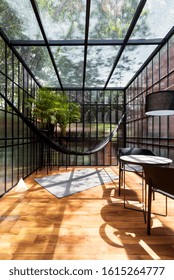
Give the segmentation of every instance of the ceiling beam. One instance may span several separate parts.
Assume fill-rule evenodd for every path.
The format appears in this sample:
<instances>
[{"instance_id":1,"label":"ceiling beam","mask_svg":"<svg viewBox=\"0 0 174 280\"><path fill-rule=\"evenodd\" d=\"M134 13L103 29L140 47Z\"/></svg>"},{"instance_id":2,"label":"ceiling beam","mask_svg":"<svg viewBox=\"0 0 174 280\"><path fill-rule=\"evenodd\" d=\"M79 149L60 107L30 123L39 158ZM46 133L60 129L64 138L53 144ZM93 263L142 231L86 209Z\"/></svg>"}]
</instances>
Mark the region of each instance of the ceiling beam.
<instances>
[{"instance_id":1,"label":"ceiling beam","mask_svg":"<svg viewBox=\"0 0 174 280\"><path fill-rule=\"evenodd\" d=\"M60 77L53 55L49 44L48 41L43 25L40 17L37 5L35 1L36 0L30 0L31 4L33 8L33 10L37 19L38 24L40 28L42 35L44 39L45 45L46 46L52 63L56 74L62 91L63 91L63 87Z\"/></svg>"},{"instance_id":2,"label":"ceiling beam","mask_svg":"<svg viewBox=\"0 0 174 280\"><path fill-rule=\"evenodd\" d=\"M85 40L48 40L48 45L51 46L84 46L85 44ZM98 46L120 45L124 45L124 40L119 40L121 39L115 40L106 39L104 40L88 40L87 45L90 46ZM11 47L12 46L46 46L46 44L44 40L10 40ZM158 45L162 43L163 39L162 38L159 38L155 39L132 39L128 40L127 45Z\"/></svg>"},{"instance_id":3,"label":"ceiling beam","mask_svg":"<svg viewBox=\"0 0 174 280\"><path fill-rule=\"evenodd\" d=\"M84 60L83 75L83 91L85 87L86 74L86 70L87 58L87 52L88 42L89 28L90 12L90 10L91 0L86 0L86 17L85 32L84 50Z\"/></svg>"},{"instance_id":4,"label":"ceiling beam","mask_svg":"<svg viewBox=\"0 0 174 280\"><path fill-rule=\"evenodd\" d=\"M81 92L86 91L91 91L96 90L94 91L98 90L103 91L103 87L85 87L84 89L81 87L74 87L68 88L70 87L64 87L64 91L83 91ZM117 87L111 88L113 87L107 87L106 91L124 91L124 88L122 87ZM56 90L61 90L60 88L56 87L46 87L47 89Z\"/></svg>"},{"instance_id":5,"label":"ceiling beam","mask_svg":"<svg viewBox=\"0 0 174 280\"><path fill-rule=\"evenodd\" d=\"M10 40L9 39L3 31L1 27L0 28L0 35L8 46L13 52L18 59L22 64L30 75L34 80L39 87L41 87L41 85L33 74L31 70L19 54L15 48L15 47L10 44Z\"/></svg>"},{"instance_id":6,"label":"ceiling beam","mask_svg":"<svg viewBox=\"0 0 174 280\"><path fill-rule=\"evenodd\" d=\"M115 60L112 68L109 75L107 80L103 89L105 90L115 69L124 50L134 29L135 26L144 7L146 3L147 0L141 0L138 6L131 23L129 27L125 37L124 40L123 45L121 46L117 56Z\"/></svg>"},{"instance_id":7,"label":"ceiling beam","mask_svg":"<svg viewBox=\"0 0 174 280\"><path fill-rule=\"evenodd\" d=\"M154 57L167 42L174 34L174 25L171 29L163 39L160 45L157 46L157 47L148 58L139 69L136 73L131 79L128 83L125 88L125 90L130 86L133 81L141 72Z\"/></svg>"}]
</instances>

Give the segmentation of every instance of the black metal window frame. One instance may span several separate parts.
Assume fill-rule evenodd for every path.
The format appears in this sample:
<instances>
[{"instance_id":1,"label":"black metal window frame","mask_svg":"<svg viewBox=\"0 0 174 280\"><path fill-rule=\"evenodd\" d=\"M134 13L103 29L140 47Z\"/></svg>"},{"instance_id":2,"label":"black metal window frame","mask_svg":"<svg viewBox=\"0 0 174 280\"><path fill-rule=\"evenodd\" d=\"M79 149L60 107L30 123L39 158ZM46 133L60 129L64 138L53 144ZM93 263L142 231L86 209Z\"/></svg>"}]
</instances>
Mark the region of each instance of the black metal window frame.
<instances>
[{"instance_id":1,"label":"black metal window frame","mask_svg":"<svg viewBox=\"0 0 174 280\"><path fill-rule=\"evenodd\" d=\"M41 166L40 155L41 144L39 140L4 101L1 95L0 98L0 118L1 122L0 131L0 160L1 164L0 179L1 183L0 196L9 191L12 187L16 185L20 178L24 178L26 177ZM4 67L0 69L0 89L1 93L10 99L15 106L23 112L29 119L37 124L27 109L25 104L27 97L34 97L38 87L33 78L24 67L21 62L17 59L15 55L8 45L4 41L4 62L0 61Z\"/></svg>"},{"instance_id":2,"label":"black metal window frame","mask_svg":"<svg viewBox=\"0 0 174 280\"><path fill-rule=\"evenodd\" d=\"M116 150L111 152L112 148L110 148L110 153L105 149L101 155L79 158L57 154L45 147L45 165L55 165L59 164L68 165L110 165L117 164L117 159L111 159L116 156L118 147L126 146L141 146L150 148L158 154L174 158L174 150L173 143L174 137L171 131L173 121L172 117L160 118L146 118L143 110L145 95L153 90L166 88L172 86L173 81L174 71L170 69L170 42L174 32L174 26L163 39L142 39L136 40L130 39L141 13L147 1L143 0L140 1L131 23L123 40L89 40L89 34L90 12L91 4L91 0L86 0L86 8L85 35L84 40L48 40L41 19L37 5L35 0L30 0L42 35L44 40L10 40L0 27L0 34L5 43L4 56L4 66L5 71L0 71L0 75L3 81L1 88L4 94L10 98L15 102L16 94L19 96L17 102L20 109L33 121L35 121L25 106L24 100L28 96L35 96L37 88L41 86L25 62L16 50L15 46L43 46L47 48L53 67L61 88L53 88L66 92L71 100L71 91L75 91L76 99L79 91L82 91L83 99L81 103L82 112L85 112L86 105L84 97L86 91L90 91L90 101L88 105L91 113L93 109L92 95L96 90L96 97L102 90L104 95L109 91L122 91L124 97L121 102L121 105L127 113L125 123L119 132L115 140ZM1 144L0 151L4 153L2 165L4 173L3 177L4 189L0 191L0 195L7 191L16 184L19 178L27 176L43 164L41 157L40 150L42 145L29 129L20 121L19 117L4 104L4 108L0 109L4 122L4 138L1 138ZM63 87L61 79L51 48L53 46L84 46L83 84L81 88L71 88ZM108 74L104 87L100 87L90 88L85 86L87 61L87 52L89 46L120 46L120 50L114 60L112 68ZM124 88L119 87L111 88L108 85L113 73L117 66L124 51L127 46L136 46L139 45L158 45L154 51L141 67L135 75ZM100 140L98 126L96 126L95 137L92 136L92 124L90 124L88 141L91 146L93 139ZM162 52L166 47L166 69L162 62ZM83 120L83 134L82 148L85 148L85 123ZM99 107L97 97L96 99L96 123L99 123L98 117ZM11 74L9 70L8 52L11 52ZM17 78L14 70L17 62ZM76 123L76 137L78 132L78 123ZM105 122L103 122L103 134L105 131ZM78 149L78 142L75 142L75 149ZM110 129L112 124L111 115L110 111ZM164 136L163 127L165 127L166 138ZM120 115L122 111L118 111L117 119ZM112 102L106 105L111 108ZM158 70L158 74L154 70L156 66ZM156 128L158 128L158 136L156 133ZM107 107L104 103L100 106ZM108 160L108 154L112 156Z\"/></svg>"},{"instance_id":3,"label":"black metal window frame","mask_svg":"<svg viewBox=\"0 0 174 280\"><path fill-rule=\"evenodd\" d=\"M99 143L110 133L121 118L123 113L124 101L124 91L109 91L107 90L103 91L90 91L69 91L65 92L71 101L77 102L80 106L81 110L81 119L68 128L66 136L68 148L75 151L82 151L87 150ZM61 154L49 149L49 147L45 147L45 157L44 165L45 167L56 166L104 166L117 165L117 149L123 145L123 126L121 126L117 133L113 138L110 144L109 144L102 150L94 154L82 156L67 155ZM54 140L59 142L60 136L60 131L54 134Z\"/></svg>"},{"instance_id":4,"label":"black metal window frame","mask_svg":"<svg viewBox=\"0 0 174 280\"><path fill-rule=\"evenodd\" d=\"M174 131L174 121L173 116L151 117L146 118L145 113L145 108L144 104L145 96L150 93L160 90L174 89L174 56L173 52L174 42L174 34L173 29L168 35L168 39L162 46L158 48L158 52L153 54L146 64L139 71L132 81L131 81L126 90L126 110L127 114L126 127L126 146L135 147L141 147L148 148L152 150L158 155L165 156L174 159L174 133L171 132ZM139 115L136 114L137 110L136 108L140 108L138 111Z\"/></svg>"},{"instance_id":5,"label":"black metal window frame","mask_svg":"<svg viewBox=\"0 0 174 280\"><path fill-rule=\"evenodd\" d=\"M20 46L45 46L47 49L55 72L61 88L56 88L63 91L70 90L106 90L125 90L130 83L125 87L119 87L109 88L108 85L114 71L119 62L122 55L127 45L128 46L153 45L157 45L155 52L158 52L158 48L159 48L164 44L168 37L168 33L165 38L149 39L130 39L133 31L141 14L142 11L146 4L147 0L141 0L138 5L134 15L125 36L123 40L100 39L90 40L89 37L90 13L91 7L91 0L86 0L86 12L85 29L84 40L48 40L38 9L37 2L34 0L30 0L37 22L43 38L43 40L9 40L5 33L3 31L0 27L0 34L8 44L13 50L30 74L35 80L40 87L41 85L35 78L33 74L22 58L16 50L15 47ZM83 75L83 79L82 88L75 87L68 88L63 85L60 74L57 67L51 48L51 46L84 46L84 56ZM91 88L85 86L86 75L87 59L87 51L89 46L120 46L120 49L113 63L113 65L110 71L103 87L99 87Z\"/></svg>"}]
</instances>

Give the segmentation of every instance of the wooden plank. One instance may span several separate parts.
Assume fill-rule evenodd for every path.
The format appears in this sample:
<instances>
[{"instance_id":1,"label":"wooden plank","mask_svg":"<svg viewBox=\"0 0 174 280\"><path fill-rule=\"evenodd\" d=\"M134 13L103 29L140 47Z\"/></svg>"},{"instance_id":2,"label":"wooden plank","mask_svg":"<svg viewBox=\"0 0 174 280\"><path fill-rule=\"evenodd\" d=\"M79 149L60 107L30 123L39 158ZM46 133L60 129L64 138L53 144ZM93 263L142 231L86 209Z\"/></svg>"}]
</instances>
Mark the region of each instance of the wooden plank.
<instances>
[{"instance_id":1,"label":"wooden plank","mask_svg":"<svg viewBox=\"0 0 174 280\"><path fill-rule=\"evenodd\" d=\"M174 259L174 200L168 200L168 217L152 215L152 228L151 235L147 237L146 228L142 212L130 210L123 207L123 190L120 197L118 195L118 180L108 183L65 198L59 199L48 192L34 181L34 178L47 175L47 170L42 170L37 173L30 175L25 181L29 189L24 193L17 193L12 190L0 200L0 215L2 218L0 221L0 259L13 260L22 259L27 260L61 259L65 260L82 259L110 260L114 259L129 260L140 259L144 260L159 259ZM138 208L142 206L138 202L141 198L141 178L132 173L126 173L126 198ZM163 211L164 197L157 195L152 208L157 212ZM66 168L53 169L49 175L58 173L70 171L76 167L65 169ZM118 175L118 167L106 167L105 170L110 173L116 172Z\"/></svg>"}]
</instances>

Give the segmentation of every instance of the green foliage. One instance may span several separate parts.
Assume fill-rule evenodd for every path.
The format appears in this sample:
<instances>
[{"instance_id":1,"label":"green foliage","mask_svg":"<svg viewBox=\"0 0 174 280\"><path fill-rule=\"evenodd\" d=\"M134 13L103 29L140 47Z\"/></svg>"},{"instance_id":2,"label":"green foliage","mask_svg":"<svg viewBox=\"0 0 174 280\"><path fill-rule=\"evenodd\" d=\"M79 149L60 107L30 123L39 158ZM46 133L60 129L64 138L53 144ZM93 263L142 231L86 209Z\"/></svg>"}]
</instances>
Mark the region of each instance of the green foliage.
<instances>
[{"instance_id":1,"label":"green foliage","mask_svg":"<svg viewBox=\"0 0 174 280\"><path fill-rule=\"evenodd\" d=\"M22 32L23 27L22 27L20 19L15 15L14 11L10 6L7 1L1 0L0 3L0 27L4 29L3 30L9 37L14 39L14 36L16 36L16 38L26 39L24 35L21 34ZM20 37L23 36L22 38Z\"/></svg>"},{"instance_id":2,"label":"green foliage","mask_svg":"<svg viewBox=\"0 0 174 280\"><path fill-rule=\"evenodd\" d=\"M38 91L37 99L29 98L28 97L27 102L33 114L33 116L36 116L38 120L39 120L41 124L41 128L44 129L49 128L51 124L59 124L61 131L62 136L65 136L65 134L67 126L74 122L78 121L80 118L80 109L79 105L73 102L69 102L67 97L64 93L60 92L56 92L48 89L42 88Z\"/></svg>"},{"instance_id":3,"label":"green foliage","mask_svg":"<svg viewBox=\"0 0 174 280\"><path fill-rule=\"evenodd\" d=\"M54 117L55 111L59 108L59 104L57 99L56 101L56 97L55 93L46 89L39 89L37 99L29 98L28 97L27 102L32 111L33 115L37 117L41 124L41 128L44 129L48 126L48 124L56 122L55 121L55 115Z\"/></svg>"},{"instance_id":4,"label":"green foliage","mask_svg":"<svg viewBox=\"0 0 174 280\"><path fill-rule=\"evenodd\" d=\"M64 94L60 94L59 92L58 97L60 106L55 115L58 124L59 124L62 134L62 136L65 136L65 132L68 125L77 121L80 119L80 106L76 103L72 102L68 102L68 99L66 95Z\"/></svg>"}]
</instances>

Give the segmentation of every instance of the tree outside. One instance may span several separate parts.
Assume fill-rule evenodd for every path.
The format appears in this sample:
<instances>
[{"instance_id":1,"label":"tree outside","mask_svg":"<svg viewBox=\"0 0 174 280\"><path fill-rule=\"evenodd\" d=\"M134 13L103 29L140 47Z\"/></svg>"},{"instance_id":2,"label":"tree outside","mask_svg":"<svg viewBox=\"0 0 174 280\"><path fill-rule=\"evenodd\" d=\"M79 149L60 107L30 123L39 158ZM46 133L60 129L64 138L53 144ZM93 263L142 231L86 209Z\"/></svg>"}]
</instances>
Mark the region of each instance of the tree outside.
<instances>
[{"instance_id":1,"label":"tree outside","mask_svg":"<svg viewBox=\"0 0 174 280\"><path fill-rule=\"evenodd\" d=\"M33 116L36 116L38 121L40 122L40 125L42 130L46 130L52 135L57 124L59 125L61 132L61 137L65 137L66 135L66 130L67 126L69 126L80 119L80 107L77 103L68 101L68 97L62 92L56 92L48 89L42 88L41 87L38 91L38 95L37 99L29 98L27 100L28 105L32 112Z\"/></svg>"}]
</instances>

